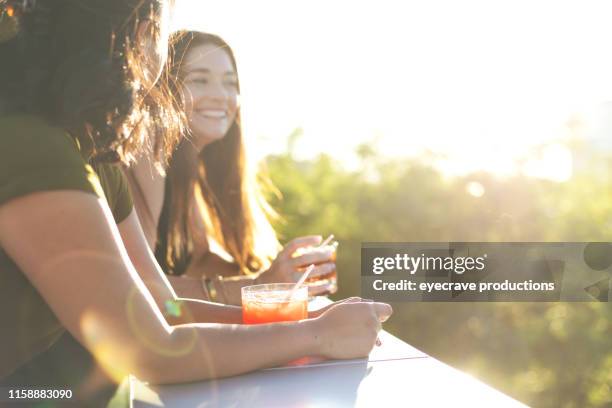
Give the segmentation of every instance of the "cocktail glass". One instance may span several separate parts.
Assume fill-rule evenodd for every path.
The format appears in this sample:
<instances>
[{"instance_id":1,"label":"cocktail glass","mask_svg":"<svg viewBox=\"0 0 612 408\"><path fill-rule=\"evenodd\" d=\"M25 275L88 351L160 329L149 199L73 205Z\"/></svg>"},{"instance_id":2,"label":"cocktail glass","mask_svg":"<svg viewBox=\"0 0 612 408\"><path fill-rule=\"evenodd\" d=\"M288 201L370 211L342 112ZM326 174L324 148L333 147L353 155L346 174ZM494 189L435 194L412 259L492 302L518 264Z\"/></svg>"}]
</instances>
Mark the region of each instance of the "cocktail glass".
<instances>
[{"instance_id":1,"label":"cocktail glass","mask_svg":"<svg viewBox=\"0 0 612 408\"><path fill-rule=\"evenodd\" d=\"M297 289L289 299L289 296L295 285L292 283L274 283L249 286L242 288L242 301L243 323L248 324L255 324L279 322L294 321L305 319L308 317L308 287L304 285Z\"/></svg>"},{"instance_id":2,"label":"cocktail glass","mask_svg":"<svg viewBox=\"0 0 612 408\"><path fill-rule=\"evenodd\" d=\"M332 294L337 291L337 272L335 264L333 270L323 275L319 275L311 277L306 280L306 284L309 288L310 296L323 296ZM332 262L336 262L336 254L338 243L335 242L329 245L316 247L308 247L300 248L292 255L295 257L306 254L315 252L332 250Z\"/></svg>"}]
</instances>

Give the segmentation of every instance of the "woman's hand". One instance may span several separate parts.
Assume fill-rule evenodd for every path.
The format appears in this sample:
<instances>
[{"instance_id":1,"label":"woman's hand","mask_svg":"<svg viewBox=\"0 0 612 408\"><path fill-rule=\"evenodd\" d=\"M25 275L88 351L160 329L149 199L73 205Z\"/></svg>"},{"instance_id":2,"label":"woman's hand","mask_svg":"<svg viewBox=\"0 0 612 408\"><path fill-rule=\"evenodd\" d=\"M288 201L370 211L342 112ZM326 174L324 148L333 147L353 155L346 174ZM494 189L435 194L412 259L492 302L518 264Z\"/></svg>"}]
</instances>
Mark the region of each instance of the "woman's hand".
<instances>
[{"instance_id":1,"label":"woman's hand","mask_svg":"<svg viewBox=\"0 0 612 408\"><path fill-rule=\"evenodd\" d=\"M315 333L318 333L319 349L322 357L333 359L342 359L361 358L367 356L377 341L377 337L381 327L381 323L387 320L392 313L392 309L390 305L383 303L360 301L344 301L330 305L320 316L313 320L315 324Z\"/></svg>"},{"instance_id":2,"label":"woman's hand","mask_svg":"<svg viewBox=\"0 0 612 408\"><path fill-rule=\"evenodd\" d=\"M334 271L336 267L334 260L335 256L335 248L332 246L325 246L321 248L317 248L302 255L294 256L295 252L301 248L315 247L321 243L323 237L314 235L296 238L288 243L278 255L268 270L262 273L259 279L262 283L274 283L297 282L302 274L305 267L311 264L315 264L315 267L308 277L314 278L328 274Z\"/></svg>"}]
</instances>

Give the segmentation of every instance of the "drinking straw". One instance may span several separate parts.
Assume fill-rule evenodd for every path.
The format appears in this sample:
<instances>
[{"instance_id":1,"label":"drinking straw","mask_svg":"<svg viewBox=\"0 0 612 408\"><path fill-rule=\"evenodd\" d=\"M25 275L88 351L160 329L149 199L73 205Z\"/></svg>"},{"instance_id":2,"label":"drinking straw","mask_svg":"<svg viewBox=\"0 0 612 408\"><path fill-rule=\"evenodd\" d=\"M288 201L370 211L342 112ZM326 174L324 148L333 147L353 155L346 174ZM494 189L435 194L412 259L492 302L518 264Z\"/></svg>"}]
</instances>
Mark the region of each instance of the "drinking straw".
<instances>
[{"instance_id":1,"label":"drinking straw","mask_svg":"<svg viewBox=\"0 0 612 408\"><path fill-rule=\"evenodd\" d=\"M295 294L295 293L304 282L305 282L309 275L312 271L314 269L315 265L312 264L308 266L303 274L291 290L289 294L286 299L287 300L288 300L292 299Z\"/></svg>"},{"instance_id":2,"label":"drinking straw","mask_svg":"<svg viewBox=\"0 0 612 408\"><path fill-rule=\"evenodd\" d=\"M310 273L311 273L315 266L314 264L310 264L306 269L300 278L291 290L289 294L286 299L288 300L292 299L299 287L304 284ZM331 242L334 238L334 234L330 234L319 246L319 248L323 247Z\"/></svg>"},{"instance_id":3,"label":"drinking straw","mask_svg":"<svg viewBox=\"0 0 612 408\"><path fill-rule=\"evenodd\" d=\"M333 238L334 240L334 234L330 234L319 246L319 248L324 246L330 243Z\"/></svg>"}]
</instances>

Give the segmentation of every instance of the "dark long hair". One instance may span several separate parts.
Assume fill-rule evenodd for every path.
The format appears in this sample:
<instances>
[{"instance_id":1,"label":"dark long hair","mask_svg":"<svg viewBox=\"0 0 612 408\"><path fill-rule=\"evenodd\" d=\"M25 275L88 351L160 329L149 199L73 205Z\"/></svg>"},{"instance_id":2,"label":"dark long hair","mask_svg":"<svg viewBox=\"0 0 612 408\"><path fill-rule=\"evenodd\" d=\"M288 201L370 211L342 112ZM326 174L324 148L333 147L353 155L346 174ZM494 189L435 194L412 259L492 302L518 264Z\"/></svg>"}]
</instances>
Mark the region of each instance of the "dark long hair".
<instances>
[{"instance_id":1,"label":"dark long hair","mask_svg":"<svg viewBox=\"0 0 612 408\"><path fill-rule=\"evenodd\" d=\"M112 162L121 161L128 162L148 143L160 160L169 151L180 135L181 119L164 79L155 88L147 72L142 46L136 46L136 30L142 20L150 21L150 37L154 44L159 44L161 34L167 23L161 15L169 0L36 0L30 9L11 17L5 12L0 23L0 32L5 31L0 40L0 114L15 113L33 114L45 117L52 124L64 128L91 152L93 160ZM0 0L0 8L20 1Z\"/></svg>"},{"instance_id":2,"label":"dark long hair","mask_svg":"<svg viewBox=\"0 0 612 408\"><path fill-rule=\"evenodd\" d=\"M193 219L194 214L201 219L200 225L206 225L206 234L216 240L233 258L242 273L254 272L267 267L278 251L279 243L268 219L276 215L263 198L262 187L273 187L262 174L256 175L247 164L239 111L224 138L208 145L199 153L188 139L182 141L173 155L168 170L164 208L168 219L161 224L159 242L165 248L157 248L164 258L160 260L172 273L182 274L194 249L194 226L198 225ZM172 70L179 84L184 76L182 62L192 47L210 44L224 50L228 55L236 72L237 68L234 55L228 44L217 35L191 31L178 33L174 45L174 62ZM176 88L177 96L182 93Z\"/></svg>"}]
</instances>

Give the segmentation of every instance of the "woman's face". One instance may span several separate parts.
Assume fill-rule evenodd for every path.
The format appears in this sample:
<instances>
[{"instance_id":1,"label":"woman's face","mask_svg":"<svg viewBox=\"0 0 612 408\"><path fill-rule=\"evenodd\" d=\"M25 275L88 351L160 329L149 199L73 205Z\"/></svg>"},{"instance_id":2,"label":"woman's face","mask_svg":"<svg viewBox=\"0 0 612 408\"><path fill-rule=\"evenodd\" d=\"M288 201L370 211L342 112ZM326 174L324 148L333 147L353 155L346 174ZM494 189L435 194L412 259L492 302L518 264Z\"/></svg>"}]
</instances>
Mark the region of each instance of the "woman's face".
<instances>
[{"instance_id":1,"label":"woman's face","mask_svg":"<svg viewBox=\"0 0 612 408\"><path fill-rule=\"evenodd\" d=\"M183 88L186 103L185 110L193 136L193 141L197 149L201 150L208 144L224 137L235 119L239 104L238 100L239 96L237 75L229 55L224 49L212 44L196 45L189 50L183 61Z\"/></svg>"}]
</instances>

